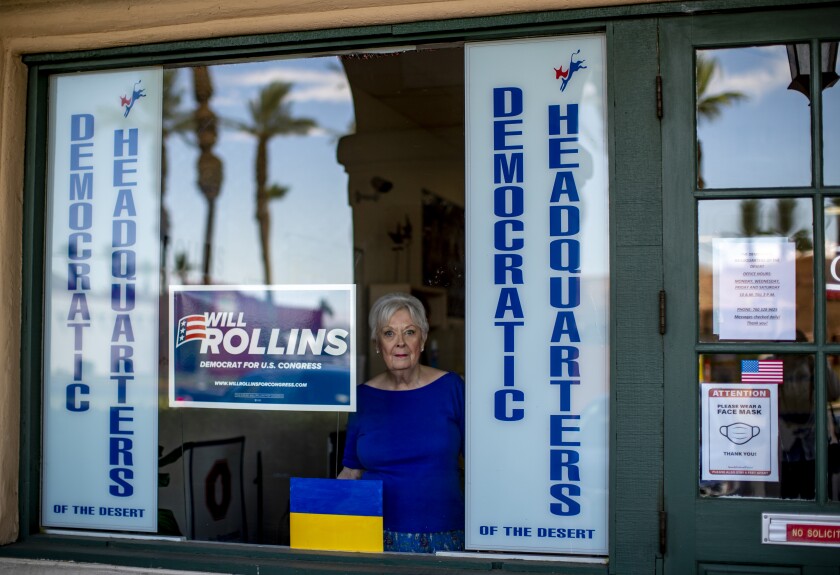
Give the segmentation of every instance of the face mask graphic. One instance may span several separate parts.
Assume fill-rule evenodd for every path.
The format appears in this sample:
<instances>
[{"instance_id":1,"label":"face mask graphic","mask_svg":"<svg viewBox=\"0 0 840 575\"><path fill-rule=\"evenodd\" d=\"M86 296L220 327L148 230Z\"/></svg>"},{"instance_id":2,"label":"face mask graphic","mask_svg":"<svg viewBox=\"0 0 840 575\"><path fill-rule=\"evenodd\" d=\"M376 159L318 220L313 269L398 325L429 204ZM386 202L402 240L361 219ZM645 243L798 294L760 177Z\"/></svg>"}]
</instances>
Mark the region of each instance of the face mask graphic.
<instances>
[{"instance_id":1,"label":"face mask graphic","mask_svg":"<svg viewBox=\"0 0 840 575\"><path fill-rule=\"evenodd\" d=\"M734 423L727 426L720 426L720 433L730 441L738 445L745 444L760 433L760 428L757 426L753 426L743 423Z\"/></svg>"}]
</instances>

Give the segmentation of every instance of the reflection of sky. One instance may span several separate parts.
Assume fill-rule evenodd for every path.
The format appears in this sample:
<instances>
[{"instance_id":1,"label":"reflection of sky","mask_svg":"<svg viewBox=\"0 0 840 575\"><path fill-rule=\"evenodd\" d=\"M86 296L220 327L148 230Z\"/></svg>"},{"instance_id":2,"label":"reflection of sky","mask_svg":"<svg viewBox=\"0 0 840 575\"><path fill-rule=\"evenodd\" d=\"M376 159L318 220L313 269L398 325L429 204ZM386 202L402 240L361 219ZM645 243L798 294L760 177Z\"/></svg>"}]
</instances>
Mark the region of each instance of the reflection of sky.
<instances>
[{"instance_id":1,"label":"reflection of sky","mask_svg":"<svg viewBox=\"0 0 840 575\"><path fill-rule=\"evenodd\" d=\"M824 156L824 180L827 185L840 186L840 81L833 86L825 90L823 94L823 134ZM840 74L840 62L837 63L835 72Z\"/></svg>"},{"instance_id":2,"label":"reflection of sky","mask_svg":"<svg viewBox=\"0 0 840 575\"><path fill-rule=\"evenodd\" d=\"M698 218L699 256L701 265L710 265L712 260L712 238L731 238L746 237L742 225L742 199L731 200L704 200L698 203ZM757 222L760 235L767 237L784 235L778 230L779 215L777 199L760 199L758 203L758 214ZM807 238L812 239L812 215L810 199L800 198L795 200L791 228L785 236L791 238L802 229Z\"/></svg>"},{"instance_id":3,"label":"reflection of sky","mask_svg":"<svg viewBox=\"0 0 840 575\"><path fill-rule=\"evenodd\" d=\"M337 139L352 127L353 108L348 84L338 58L327 57L230 64L209 68L215 92L209 106L221 118L245 122L249 119L248 102L257 98L259 90L276 80L294 83L288 98L292 116L313 118L319 127L307 136L277 136L269 144L268 183L290 187L285 197L271 202L271 242L274 283L352 283L352 217L347 201L347 176L336 160ZM256 139L231 127L221 127L214 153L223 161L224 177L216 209L212 276L215 283L263 284L258 224L255 219L255 173ZM196 162L199 151L176 135L167 141L169 168L165 203L169 212L171 241L168 259L171 281L178 281L172 272L175 253L186 253L192 268L190 282L200 281L207 204L196 183ZM192 75L189 69L180 69L176 86L183 94L181 106L185 111L194 109Z\"/></svg>"},{"instance_id":4,"label":"reflection of sky","mask_svg":"<svg viewBox=\"0 0 840 575\"><path fill-rule=\"evenodd\" d=\"M718 118L698 120L698 137L702 145L702 165L706 188L807 186L811 184L810 167L810 110L807 98L799 92L786 89L791 80L785 45L700 51L708 58L715 58L719 63L718 72L710 82L707 96L732 91L744 94L747 98L724 107Z\"/></svg>"},{"instance_id":5,"label":"reflection of sky","mask_svg":"<svg viewBox=\"0 0 840 575\"><path fill-rule=\"evenodd\" d=\"M748 98L723 107L721 116L713 119L699 119L698 136L702 144L703 177L707 188L811 186L810 165L810 109L807 98L799 92L786 89L791 80L785 45L701 51L704 56L718 60L720 70L710 83L708 96L725 92L740 92ZM700 236L701 262L710 258L709 244L704 243L714 237L737 237L742 235L740 200L701 202L698 217L698 232ZM840 185L840 102L840 83L823 92L823 136L826 183ZM806 229L811 237L811 205L809 200L798 200L794 220L794 230ZM771 230L777 217L776 201L768 199L760 202L759 224L762 230ZM826 220L826 242L837 242L835 214L828 214Z\"/></svg>"}]
</instances>

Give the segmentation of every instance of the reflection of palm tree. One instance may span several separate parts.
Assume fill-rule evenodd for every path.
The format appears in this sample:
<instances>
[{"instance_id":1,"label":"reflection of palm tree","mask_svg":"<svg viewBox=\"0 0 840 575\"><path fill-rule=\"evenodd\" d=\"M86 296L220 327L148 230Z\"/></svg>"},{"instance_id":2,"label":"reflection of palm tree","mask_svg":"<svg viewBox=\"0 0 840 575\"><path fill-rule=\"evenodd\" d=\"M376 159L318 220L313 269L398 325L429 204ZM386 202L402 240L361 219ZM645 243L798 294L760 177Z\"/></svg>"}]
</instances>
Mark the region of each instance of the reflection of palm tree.
<instances>
[{"instance_id":1,"label":"reflection of palm tree","mask_svg":"<svg viewBox=\"0 0 840 575\"><path fill-rule=\"evenodd\" d=\"M215 204L220 191L223 175L223 166L221 160L211 151L217 140L217 117L208 105L213 93L212 83L208 69L205 65L192 68L193 73L194 91L197 107L194 116L196 137L198 145L201 151L198 161L198 185L208 204L207 221L205 231L203 271L203 282L209 285L212 254L212 242L215 213Z\"/></svg>"},{"instance_id":2,"label":"reflection of palm tree","mask_svg":"<svg viewBox=\"0 0 840 575\"><path fill-rule=\"evenodd\" d=\"M161 185L160 218L162 249L162 264L161 268L163 287L164 289L167 281L165 274L169 241L169 219L164 200L166 189L168 172L167 139L174 134L183 134L192 127L190 115L180 109L182 96L182 91L176 88L177 71L173 69L163 71L162 100L162 130L161 153Z\"/></svg>"},{"instance_id":3,"label":"reflection of palm tree","mask_svg":"<svg viewBox=\"0 0 840 575\"><path fill-rule=\"evenodd\" d=\"M721 115L723 108L739 101L747 99L747 95L740 92L731 91L714 94L708 94L712 79L720 69L718 59L706 57L703 53L698 52L696 62L696 107L698 124L704 120L712 120L717 118ZM698 137L697 144L697 157L698 187L702 189L705 185L702 176L702 152L701 143Z\"/></svg>"},{"instance_id":4,"label":"reflection of palm tree","mask_svg":"<svg viewBox=\"0 0 840 575\"><path fill-rule=\"evenodd\" d=\"M795 215L797 204L796 200L792 198L778 198L776 202L776 225L767 229L762 229L760 223L760 216L761 200L755 199L745 199L740 202L741 218L741 237L774 236L782 236L790 238L794 241L798 252L806 252L813 249L813 245L808 228L803 228L797 231L793 231L796 224L796 219Z\"/></svg>"},{"instance_id":5,"label":"reflection of palm tree","mask_svg":"<svg viewBox=\"0 0 840 575\"><path fill-rule=\"evenodd\" d=\"M188 275L192 268L187 255L185 252L178 252L175 256L175 270L179 277L182 285L188 285Z\"/></svg>"},{"instance_id":6,"label":"reflection of palm tree","mask_svg":"<svg viewBox=\"0 0 840 575\"><path fill-rule=\"evenodd\" d=\"M274 82L262 89L257 98L249 102L250 122L236 124L239 128L257 138L257 150L255 166L256 178L256 218L259 224L259 228L265 284L270 285L272 281L270 246L270 223L269 201L282 198L289 189L278 185L267 185L268 177L268 144L273 137L288 134L304 134L317 125L314 120L307 118L295 118L291 115L289 103L284 101L291 88L291 84L280 82Z\"/></svg>"}]
</instances>

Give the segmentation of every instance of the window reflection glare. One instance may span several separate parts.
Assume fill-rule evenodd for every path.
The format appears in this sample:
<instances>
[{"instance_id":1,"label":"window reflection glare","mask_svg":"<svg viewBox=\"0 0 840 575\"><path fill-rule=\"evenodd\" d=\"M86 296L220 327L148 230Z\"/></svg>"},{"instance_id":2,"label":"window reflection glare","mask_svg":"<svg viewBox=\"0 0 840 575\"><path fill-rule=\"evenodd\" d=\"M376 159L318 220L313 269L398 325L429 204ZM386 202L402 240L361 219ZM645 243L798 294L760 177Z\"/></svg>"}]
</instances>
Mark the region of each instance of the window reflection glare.
<instances>
[{"instance_id":1,"label":"window reflection glare","mask_svg":"<svg viewBox=\"0 0 840 575\"><path fill-rule=\"evenodd\" d=\"M810 163L810 111L808 97L790 88L791 76L786 47L782 45L771 46L697 51L697 167L699 188L744 188L806 186L811 184Z\"/></svg>"},{"instance_id":2,"label":"window reflection glare","mask_svg":"<svg viewBox=\"0 0 840 575\"><path fill-rule=\"evenodd\" d=\"M822 94L823 112L823 150L824 184L834 186L840 185L840 85L837 81L840 70L837 59L838 51L838 41L823 43L821 53L822 68L827 71L823 73L822 80L823 90Z\"/></svg>"}]
</instances>

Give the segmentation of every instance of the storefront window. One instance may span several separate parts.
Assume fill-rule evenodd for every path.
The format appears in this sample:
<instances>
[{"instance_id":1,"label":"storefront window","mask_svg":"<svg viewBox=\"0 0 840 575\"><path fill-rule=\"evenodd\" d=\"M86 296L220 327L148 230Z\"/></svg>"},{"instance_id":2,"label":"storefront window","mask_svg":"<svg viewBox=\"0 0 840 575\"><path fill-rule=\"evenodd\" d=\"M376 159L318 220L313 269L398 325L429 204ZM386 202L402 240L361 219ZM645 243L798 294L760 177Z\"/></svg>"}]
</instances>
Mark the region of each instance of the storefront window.
<instances>
[{"instance_id":1,"label":"storefront window","mask_svg":"<svg viewBox=\"0 0 840 575\"><path fill-rule=\"evenodd\" d=\"M781 45L758 47L704 50L696 51L697 129L697 187L704 189L727 188L773 188L811 185L810 110L808 100L797 88L796 77L793 83L788 60L788 47ZM796 46L797 52L807 60L808 44Z\"/></svg>"},{"instance_id":2,"label":"storefront window","mask_svg":"<svg viewBox=\"0 0 840 575\"><path fill-rule=\"evenodd\" d=\"M171 307L189 297L208 300L217 313L200 328L258 338L253 328L260 317L303 318L327 332L348 329L349 313L360 313L352 338L319 341L314 327L301 361L327 369L330 358L312 347L352 348L357 383L383 370L369 348L365 314L371 299L388 290L418 294L430 313L430 339L422 361L464 375L464 103L463 50L453 48L301 58L92 74L82 79L56 75L52 89L62 103L53 111L51 209L52 280L48 288L47 372L45 384L44 526L146 532L197 540L289 545L290 478L334 478L341 468L347 409L260 409L258 402L282 403L283 392L254 387L274 357L252 355L267 345L268 329L246 349L242 339L224 340L225 357L184 356L170 345L170 331L183 320L185 332L208 339ZM331 300L327 288L355 284L356 299ZM74 445L102 443L86 452L83 468L72 464ZM106 97L92 106L85 95L93 82L102 82ZM288 293L267 287L315 289L290 302ZM78 489L98 467L102 472L91 490ZM142 489L146 503L120 504ZM292 336L282 333L270 344L291 346ZM117 501L103 505L91 493ZM75 335L73 350L60 343ZM346 394L335 397L340 405L351 401ZM115 78L122 93L112 95ZM113 355L98 353L109 344ZM236 314L224 306L236 301Z\"/></svg>"},{"instance_id":3,"label":"storefront window","mask_svg":"<svg viewBox=\"0 0 840 575\"><path fill-rule=\"evenodd\" d=\"M432 48L414 47L345 54L186 66L136 68L51 76L46 306L42 523L45 528L151 533L190 540L253 543L328 550L381 551L380 547L331 546L298 538L301 515L316 514L296 505L295 487L341 493L348 478L380 481L379 503L380 537L386 551L499 551L607 555L609 546L609 181L606 36L593 33ZM378 318L372 341L366 319L382 294L409 292L419 303ZM429 430L407 391L438 390L423 402L441 424ZM528 442L527 465L500 473L497 461L522 456ZM472 241L474 290L466 294L466 241ZM396 483L409 469L422 474L423 500L415 477ZM473 234L466 236L466 196L472 207ZM499 74L499 61L528 62L528 66L504 66L515 74ZM512 480L522 489L497 503Z\"/></svg>"}]
</instances>

